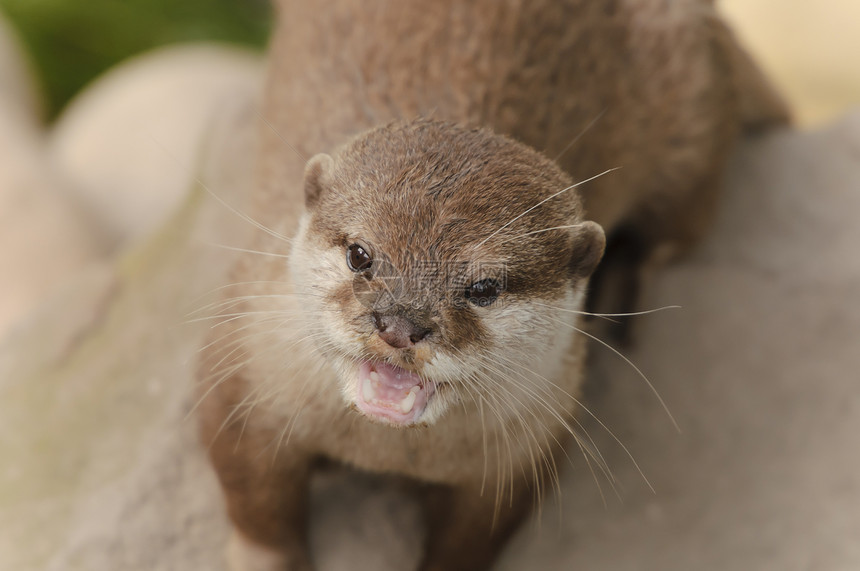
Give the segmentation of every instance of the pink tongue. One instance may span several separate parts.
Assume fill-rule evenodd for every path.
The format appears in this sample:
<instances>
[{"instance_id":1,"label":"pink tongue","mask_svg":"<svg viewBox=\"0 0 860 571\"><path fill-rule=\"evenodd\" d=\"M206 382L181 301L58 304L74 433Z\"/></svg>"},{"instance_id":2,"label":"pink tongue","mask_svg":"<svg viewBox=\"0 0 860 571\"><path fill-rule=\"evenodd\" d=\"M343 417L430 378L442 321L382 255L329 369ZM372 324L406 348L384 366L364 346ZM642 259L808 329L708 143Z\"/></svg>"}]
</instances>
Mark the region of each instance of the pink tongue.
<instances>
[{"instance_id":1,"label":"pink tongue","mask_svg":"<svg viewBox=\"0 0 860 571\"><path fill-rule=\"evenodd\" d=\"M414 423L421 414L435 389L432 383L425 382L416 373L385 363L362 362L359 368L359 391L356 403L359 409L367 415L385 420L392 424L407 425Z\"/></svg>"}]
</instances>

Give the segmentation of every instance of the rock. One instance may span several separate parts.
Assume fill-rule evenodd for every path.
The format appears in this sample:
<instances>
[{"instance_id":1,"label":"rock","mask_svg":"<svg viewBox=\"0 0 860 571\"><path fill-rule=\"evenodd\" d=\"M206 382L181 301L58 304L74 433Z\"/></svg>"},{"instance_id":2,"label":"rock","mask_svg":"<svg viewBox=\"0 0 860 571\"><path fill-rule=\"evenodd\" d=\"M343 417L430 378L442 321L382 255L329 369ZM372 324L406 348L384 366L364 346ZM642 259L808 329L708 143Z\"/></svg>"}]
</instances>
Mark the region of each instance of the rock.
<instances>
[{"instance_id":1,"label":"rock","mask_svg":"<svg viewBox=\"0 0 860 571\"><path fill-rule=\"evenodd\" d=\"M87 221L64 193L64 183L53 168L47 157L40 125L38 99L32 78L9 28L0 19L0 339L40 301L73 273L99 258L98 238L89 227Z\"/></svg>"},{"instance_id":2,"label":"rock","mask_svg":"<svg viewBox=\"0 0 860 571\"><path fill-rule=\"evenodd\" d=\"M128 60L107 73L74 99L60 117L50 138L51 154L64 177L69 180L74 196L94 218L103 230L112 250L120 251L148 236L175 210L194 182L193 177L216 117L260 94L263 78L261 56L239 48L213 44L192 44L162 48Z\"/></svg>"},{"instance_id":3,"label":"rock","mask_svg":"<svg viewBox=\"0 0 860 571\"><path fill-rule=\"evenodd\" d=\"M196 312L214 298L213 290L223 283L231 252L210 244L240 244L249 225L230 209L242 206L236 194L249 184L256 116L247 106L230 115L227 127L213 127L210 161L201 160L200 181L177 214L150 242L126 254L112 266L69 279L65 288L0 346L0 529L0 569L32 570L165 569L215 569L225 526L214 478L203 459L204 451L198 444L190 414L194 357L209 323L195 320Z\"/></svg>"}]
</instances>

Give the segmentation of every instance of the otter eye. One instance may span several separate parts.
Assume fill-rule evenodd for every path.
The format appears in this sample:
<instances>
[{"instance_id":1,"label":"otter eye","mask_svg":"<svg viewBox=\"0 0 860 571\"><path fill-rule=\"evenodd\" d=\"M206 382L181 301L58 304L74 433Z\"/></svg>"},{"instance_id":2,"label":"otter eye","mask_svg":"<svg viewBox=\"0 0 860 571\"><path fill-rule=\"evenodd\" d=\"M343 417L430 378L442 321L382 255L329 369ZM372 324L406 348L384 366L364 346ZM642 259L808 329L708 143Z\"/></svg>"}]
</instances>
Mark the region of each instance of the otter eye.
<instances>
[{"instance_id":1,"label":"otter eye","mask_svg":"<svg viewBox=\"0 0 860 571\"><path fill-rule=\"evenodd\" d=\"M360 272L368 270L371 268L373 261L369 253L361 246L357 244L353 244L348 247L346 259L348 267L354 272Z\"/></svg>"},{"instance_id":2,"label":"otter eye","mask_svg":"<svg viewBox=\"0 0 860 571\"><path fill-rule=\"evenodd\" d=\"M477 306L482 307L490 306L498 297L501 287L498 281L492 278L488 278L474 283L469 286L465 289L465 296L468 301Z\"/></svg>"}]
</instances>

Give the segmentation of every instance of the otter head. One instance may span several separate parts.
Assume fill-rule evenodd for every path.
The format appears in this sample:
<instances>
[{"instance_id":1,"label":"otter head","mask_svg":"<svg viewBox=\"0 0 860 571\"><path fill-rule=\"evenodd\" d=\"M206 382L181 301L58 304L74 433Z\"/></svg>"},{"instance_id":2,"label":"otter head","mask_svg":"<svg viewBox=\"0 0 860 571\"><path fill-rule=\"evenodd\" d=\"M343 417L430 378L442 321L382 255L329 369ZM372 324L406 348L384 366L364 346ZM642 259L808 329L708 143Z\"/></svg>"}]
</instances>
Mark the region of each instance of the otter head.
<instances>
[{"instance_id":1,"label":"otter head","mask_svg":"<svg viewBox=\"0 0 860 571\"><path fill-rule=\"evenodd\" d=\"M569 347L576 310L580 307L585 284L603 253L604 233L596 223L583 221L580 203L569 178L556 165L532 149L489 131L424 120L392 124L363 134L333 156L319 155L309 160L304 177L306 208L291 256L291 271L316 350L335 366L345 401L369 418L397 426L434 423L456 404L475 405L491 390L504 395L504 383L537 382Z\"/></svg>"}]
</instances>

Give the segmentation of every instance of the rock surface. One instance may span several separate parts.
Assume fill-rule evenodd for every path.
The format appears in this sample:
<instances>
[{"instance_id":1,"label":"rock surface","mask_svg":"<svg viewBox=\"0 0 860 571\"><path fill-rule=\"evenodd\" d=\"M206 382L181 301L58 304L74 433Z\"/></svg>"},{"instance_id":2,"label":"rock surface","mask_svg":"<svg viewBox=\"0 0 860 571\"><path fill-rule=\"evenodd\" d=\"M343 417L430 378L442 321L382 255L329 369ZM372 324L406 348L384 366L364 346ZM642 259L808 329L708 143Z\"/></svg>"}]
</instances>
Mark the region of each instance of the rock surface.
<instances>
[{"instance_id":1,"label":"rock surface","mask_svg":"<svg viewBox=\"0 0 860 571\"><path fill-rule=\"evenodd\" d=\"M88 226L87 221L67 195L65 182L60 178L47 156L39 113L37 88L17 41L0 14L0 338L26 315L68 275L99 259L101 254L97 236Z\"/></svg>"},{"instance_id":2,"label":"rock surface","mask_svg":"<svg viewBox=\"0 0 860 571\"><path fill-rule=\"evenodd\" d=\"M50 139L51 157L69 184L71 192L99 226L112 250L122 250L140 241L160 227L181 202L194 182L193 174L199 167L200 155L211 135L210 126L217 123L217 114L228 112L234 101L248 101L260 92L263 76L262 56L240 48L215 44L190 44L162 48L128 60L102 76L70 103L54 126Z\"/></svg>"},{"instance_id":3,"label":"rock surface","mask_svg":"<svg viewBox=\"0 0 860 571\"><path fill-rule=\"evenodd\" d=\"M0 346L0 530L0 569L34 570L51 569L207 569L220 551L222 521L214 478L205 467L189 415L193 361L208 323L196 321L194 311L207 304L207 293L223 283L230 253L212 244L241 244L245 223L226 206L248 184L253 141L254 112L247 108L237 115L243 128L229 128L229 137L216 129L219 153L200 169L200 183L166 227L145 246L132 251L113 267L105 265L74 280Z\"/></svg>"}]
</instances>

